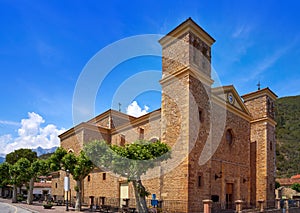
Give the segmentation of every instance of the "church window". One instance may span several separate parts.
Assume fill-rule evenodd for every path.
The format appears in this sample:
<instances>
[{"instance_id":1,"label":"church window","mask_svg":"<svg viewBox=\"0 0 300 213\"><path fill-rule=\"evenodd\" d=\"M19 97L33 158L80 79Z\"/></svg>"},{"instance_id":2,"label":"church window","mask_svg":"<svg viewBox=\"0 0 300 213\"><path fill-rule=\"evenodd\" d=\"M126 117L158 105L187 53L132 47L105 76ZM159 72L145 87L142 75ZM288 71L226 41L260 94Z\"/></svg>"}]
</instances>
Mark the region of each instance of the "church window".
<instances>
[{"instance_id":1,"label":"church window","mask_svg":"<svg viewBox=\"0 0 300 213\"><path fill-rule=\"evenodd\" d=\"M219 196L217 195L211 195L211 200L214 202L219 202Z\"/></svg>"},{"instance_id":2,"label":"church window","mask_svg":"<svg viewBox=\"0 0 300 213\"><path fill-rule=\"evenodd\" d=\"M144 138L144 129L143 128L139 128L139 140L143 140Z\"/></svg>"},{"instance_id":3,"label":"church window","mask_svg":"<svg viewBox=\"0 0 300 213\"><path fill-rule=\"evenodd\" d=\"M91 179L89 174L87 180L89 182L90 182L90 178Z\"/></svg>"},{"instance_id":4,"label":"church window","mask_svg":"<svg viewBox=\"0 0 300 213\"><path fill-rule=\"evenodd\" d=\"M103 173L102 175L102 179L105 180L106 180L106 173Z\"/></svg>"},{"instance_id":5,"label":"church window","mask_svg":"<svg viewBox=\"0 0 300 213\"><path fill-rule=\"evenodd\" d=\"M202 55L205 56L207 55L207 51L208 51L206 47L203 47L202 50Z\"/></svg>"},{"instance_id":6,"label":"church window","mask_svg":"<svg viewBox=\"0 0 300 213\"><path fill-rule=\"evenodd\" d=\"M57 183L55 183L55 188L57 188Z\"/></svg>"},{"instance_id":7,"label":"church window","mask_svg":"<svg viewBox=\"0 0 300 213\"><path fill-rule=\"evenodd\" d=\"M199 119L200 123L203 123L204 119L204 114L202 110L200 108L199 110Z\"/></svg>"},{"instance_id":8,"label":"church window","mask_svg":"<svg viewBox=\"0 0 300 213\"><path fill-rule=\"evenodd\" d=\"M153 143L159 141L159 139L155 137L154 137L150 139L150 142Z\"/></svg>"},{"instance_id":9,"label":"church window","mask_svg":"<svg viewBox=\"0 0 300 213\"><path fill-rule=\"evenodd\" d=\"M272 152L273 148L273 144L271 140L270 142L270 149Z\"/></svg>"},{"instance_id":10,"label":"church window","mask_svg":"<svg viewBox=\"0 0 300 213\"><path fill-rule=\"evenodd\" d=\"M202 176L200 174L198 177L198 187L200 188L202 185Z\"/></svg>"},{"instance_id":11,"label":"church window","mask_svg":"<svg viewBox=\"0 0 300 213\"><path fill-rule=\"evenodd\" d=\"M226 140L229 145L231 145L233 142L233 134L231 129L228 129L226 132Z\"/></svg>"},{"instance_id":12,"label":"church window","mask_svg":"<svg viewBox=\"0 0 300 213\"><path fill-rule=\"evenodd\" d=\"M120 146L125 146L125 135L122 135L121 133L120 138Z\"/></svg>"}]
</instances>

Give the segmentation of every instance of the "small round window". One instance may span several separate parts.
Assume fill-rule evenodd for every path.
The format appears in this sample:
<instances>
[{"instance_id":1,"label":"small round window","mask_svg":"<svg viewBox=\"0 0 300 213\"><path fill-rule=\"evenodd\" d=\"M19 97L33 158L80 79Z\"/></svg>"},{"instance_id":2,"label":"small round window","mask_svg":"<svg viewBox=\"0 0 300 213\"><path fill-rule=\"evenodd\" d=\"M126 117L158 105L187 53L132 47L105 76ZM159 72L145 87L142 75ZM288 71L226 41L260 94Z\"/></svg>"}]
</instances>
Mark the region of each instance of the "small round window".
<instances>
[{"instance_id":1,"label":"small round window","mask_svg":"<svg viewBox=\"0 0 300 213\"><path fill-rule=\"evenodd\" d=\"M231 128L230 130L229 128L226 132L226 139L227 143L231 145L233 142L233 136Z\"/></svg>"}]
</instances>

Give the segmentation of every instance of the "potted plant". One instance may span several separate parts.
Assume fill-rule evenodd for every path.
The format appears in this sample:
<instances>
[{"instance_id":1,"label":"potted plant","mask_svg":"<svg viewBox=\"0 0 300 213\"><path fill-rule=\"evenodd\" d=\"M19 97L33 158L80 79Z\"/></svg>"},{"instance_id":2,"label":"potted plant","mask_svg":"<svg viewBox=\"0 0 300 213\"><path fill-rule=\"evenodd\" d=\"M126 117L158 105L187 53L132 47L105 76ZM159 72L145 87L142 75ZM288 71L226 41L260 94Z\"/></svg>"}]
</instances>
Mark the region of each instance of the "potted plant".
<instances>
[{"instance_id":1,"label":"potted plant","mask_svg":"<svg viewBox=\"0 0 300 213\"><path fill-rule=\"evenodd\" d=\"M44 209L51 209L53 205L51 201L44 201L43 204Z\"/></svg>"}]
</instances>

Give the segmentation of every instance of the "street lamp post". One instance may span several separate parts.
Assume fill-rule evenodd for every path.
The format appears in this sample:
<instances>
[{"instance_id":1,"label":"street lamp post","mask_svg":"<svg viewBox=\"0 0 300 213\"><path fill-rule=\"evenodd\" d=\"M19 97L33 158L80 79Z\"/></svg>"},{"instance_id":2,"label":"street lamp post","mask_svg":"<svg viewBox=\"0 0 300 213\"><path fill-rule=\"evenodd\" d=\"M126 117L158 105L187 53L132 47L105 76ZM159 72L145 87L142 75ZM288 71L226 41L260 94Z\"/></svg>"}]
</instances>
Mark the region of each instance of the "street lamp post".
<instances>
[{"instance_id":1,"label":"street lamp post","mask_svg":"<svg viewBox=\"0 0 300 213\"><path fill-rule=\"evenodd\" d=\"M68 197L68 193L70 189L70 183L69 174L69 170L66 170L66 175L64 179L64 189L66 192L66 211L69 211Z\"/></svg>"}]
</instances>

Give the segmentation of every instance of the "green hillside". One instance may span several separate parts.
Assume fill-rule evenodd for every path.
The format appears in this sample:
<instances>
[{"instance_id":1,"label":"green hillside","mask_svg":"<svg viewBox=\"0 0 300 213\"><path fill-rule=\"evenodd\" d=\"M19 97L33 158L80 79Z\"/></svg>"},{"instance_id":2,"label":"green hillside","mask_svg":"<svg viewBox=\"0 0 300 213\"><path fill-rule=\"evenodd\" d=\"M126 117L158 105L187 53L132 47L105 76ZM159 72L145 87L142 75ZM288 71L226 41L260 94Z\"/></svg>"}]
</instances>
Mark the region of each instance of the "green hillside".
<instances>
[{"instance_id":1,"label":"green hillside","mask_svg":"<svg viewBox=\"0 0 300 213\"><path fill-rule=\"evenodd\" d=\"M277 161L277 177L289 177L296 174L300 174L300 96L293 96L291 97L287 97L279 98L276 102L276 117L277 125L276 129L277 145L276 151Z\"/></svg>"}]
</instances>

